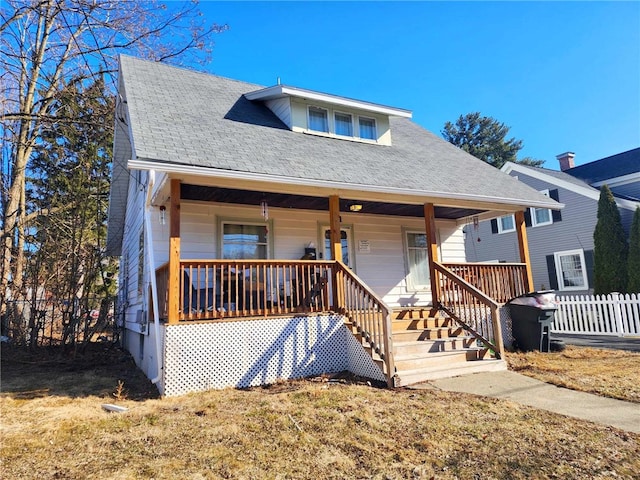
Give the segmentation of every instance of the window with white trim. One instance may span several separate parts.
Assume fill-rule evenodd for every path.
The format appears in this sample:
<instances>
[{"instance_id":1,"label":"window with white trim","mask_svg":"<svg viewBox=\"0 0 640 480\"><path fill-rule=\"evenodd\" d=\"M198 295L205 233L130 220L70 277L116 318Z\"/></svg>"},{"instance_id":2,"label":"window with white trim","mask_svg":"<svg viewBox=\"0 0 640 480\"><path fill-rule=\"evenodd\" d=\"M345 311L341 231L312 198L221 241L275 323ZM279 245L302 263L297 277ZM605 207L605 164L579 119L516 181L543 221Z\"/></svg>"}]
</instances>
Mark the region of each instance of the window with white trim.
<instances>
[{"instance_id":1,"label":"window with white trim","mask_svg":"<svg viewBox=\"0 0 640 480\"><path fill-rule=\"evenodd\" d=\"M582 249L557 252L554 253L555 263L559 290L584 290L588 289L588 283L587 272L584 253Z\"/></svg>"},{"instance_id":2,"label":"window with white trim","mask_svg":"<svg viewBox=\"0 0 640 480\"><path fill-rule=\"evenodd\" d=\"M411 290L425 290L430 289L430 277L428 255L428 245L426 233L407 231L405 239L406 256L408 272L408 288Z\"/></svg>"},{"instance_id":3,"label":"window with white trim","mask_svg":"<svg viewBox=\"0 0 640 480\"><path fill-rule=\"evenodd\" d=\"M353 135L353 124L352 115L340 112L334 112L334 127L336 135L352 137Z\"/></svg>"},{"instance_id":4,"label":"window with white trim","mask_svg":"<svg viewBox=\"0 0 640 480\"><path fill-rule=\"evenodd\" d=\"M308 106L308 129L315 131L329 133L328 111L325 109L313 106Z\"/></svg>"},{"instance_id":5,"label":"window with white trim","mask_svg":"<svg viewBox=\"0 0 640 480\"><path fill-rule=\"evenodd\" d=\"M498 229L498 233L504 233L511 232L515 231L515 218L513 214L512 215L508 215L501 217L497 220Z\"/></svg>"},{"instance_id":6,"label":"window with white trim","mask_svg":"<svg viewBox=\"0 0 640 480\"><path fill-rule=\"evenodd\" d=\"M222 259L267 259L269 248L269 232L267 224L257 224L234 222L222 222Z\"/></svg>"},{"instance_id":7,"label":"window with white trim","mask_svg":"<svg viewBox=\"0 0 640 480\"><path fill-rule=\"evenodd\" d=\"M533 227L546 225L553 224L553 219L551 209L531 208L531 223ZM549 198L549 189L540 192Z\"/></svg>"},{"instance_id":8,"label":"window with white trim","mask_svg":"<svg viewBox=\"0 0 640 480\"><path fill-rule=\"evenodd\" d=\"M359 116L358 120L359 128L359 137L363 139L373 140L377 140L376 123L375 119L366 117Z\"/></svg>"}]
</instances>

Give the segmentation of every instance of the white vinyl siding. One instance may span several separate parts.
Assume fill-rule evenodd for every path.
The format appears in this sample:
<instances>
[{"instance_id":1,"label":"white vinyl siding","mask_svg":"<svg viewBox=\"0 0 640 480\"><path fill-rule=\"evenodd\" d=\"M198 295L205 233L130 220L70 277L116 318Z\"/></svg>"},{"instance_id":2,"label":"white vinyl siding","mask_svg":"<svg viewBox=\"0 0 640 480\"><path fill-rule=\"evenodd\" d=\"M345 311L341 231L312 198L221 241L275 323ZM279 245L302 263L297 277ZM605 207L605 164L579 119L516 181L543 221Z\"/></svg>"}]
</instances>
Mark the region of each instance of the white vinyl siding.
<instances>
[{"instance_id":1,"label":"white vinyl siding","mask_svg":"<svg viewBox=\"0 0 640 480\"><path fill-rule=\"evenodd\" d=\"M138 320L138 310L144 310L146 291L144 284L146 261L144 254L144 232L143 228L145 195L146 191L143 187L146 183L148 178L148 172L131 171L129 185L125 218L125 230L123 236L122 255L120 263L119 282L119 298L123 301L124 321L125 328L140 333L144 331Z\"/></svg>"},{"instance_id":2,"label":"white vinyl siding","mask_svg":"<svg viewBox=\"0 0 640 480\"><path fill-rule=\"evenodd\" d=\"M291 106L289 98L281 98L269 100L265 102L267 106L287 127L291 128L292 126Z\"/></svg>"},{"instance_id":3,"label":"white vinyl siding","mask_svg":"<svg viewBox=\"0 0 640 480\"><path fill-rule=\"evenodd\" d=\"M557 278L559 290L586 290L588 287L588 283L585 259L583 249L575 250L557 252L554 253Z\"/></svg>"},{"instance_id":4,"label":"white vinyl siding","mask_svg":"<svg viewBox=\"0 0 640 480\"><path fill-rule=\"evenodd\" d=\"M370 215L342 212L343 226L351 226L351 250L354 272L389 305L430 305L431 295L429 291L410 291L408 285L405 249L403 243L404 231L424 232L424 218ZM181 259L195 259L220 258L221 245L217 240L223 221L243 223L261 223L259 206L243 206L189 201L183 200L181 204ZM291 209L269 208L269 258L296 260L303 256L309 243L313 243L318 247L319 261L324 238L322 226L327 224L328 213ZM443 222L437 221L441 260L445 262L465 262L464 242L461 230L454 222ZM155 221L153 225L157 265L166 262L169 228ZM369 246L369 251L361 249L361 242Z\"/></svg>"}]
</instances>

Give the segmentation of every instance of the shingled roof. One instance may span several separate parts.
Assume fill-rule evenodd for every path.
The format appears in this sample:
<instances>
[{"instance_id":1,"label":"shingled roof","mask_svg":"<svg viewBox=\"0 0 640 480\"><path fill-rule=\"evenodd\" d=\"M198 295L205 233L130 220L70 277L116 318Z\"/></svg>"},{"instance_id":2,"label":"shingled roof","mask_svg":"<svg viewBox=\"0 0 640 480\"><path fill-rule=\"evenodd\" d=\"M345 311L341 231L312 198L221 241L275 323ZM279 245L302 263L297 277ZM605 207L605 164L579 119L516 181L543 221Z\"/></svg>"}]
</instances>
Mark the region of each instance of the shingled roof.
<instances>
[{"instance_id":1,"label":"shingled roof","mask_svg":"<svg viewBox=\"0 0 640 480\"><path fill-rule=\"evenodd\" d=\"M123 56L121 60L121 72L127 100L136 158L157 162L201 166L232 171L258 173L267 175L354 183L359 185L408 189L426 193L437 193L454 196L466 194L489 200L500 198L519 204L545 202L545 197L452 145L406 118L390 118L393 146L372 145L292 132L263 104L250 102L242 95L263 87L216 76Z\"/></svg>"},{"instance_id":2,"label":"shingled roof","mask_svg":"<svg viewBox=\"0 0 640 480\"><path fill-rule=\"evenodd\" d=\"M636 148L625 152L614 155L565 170L565 172L573 176L581 179L590 184L601 182L615 178L640 172L640 148Z\"/></svg>"},{"instance_id":3,"label":"shingled roof","mask_svg":"<svg viewBox=\"0 0 640 480\"><path fill-rule=\"evenodd\" d=\"M168 166L205 167L214 175L218 172L259 175L276 182L281 179L311 186L338 184L363 192L372 191L496 203L512 206L560 207L554 201L461 150L406 118L390 117L392 145L388 146L330 138L291 131L261 102L248 100L243 95L265 87L213 75L125 56L120 56L120 94L125 99L134 149L130 158L114 158L110 219L123 218L124 200L113 193L125 194L128 175L114 174L125 170L128 161L151 162L159 172ZM116 129L116 136L123 135L124 129Z\"/></svg>"}]
</instances>

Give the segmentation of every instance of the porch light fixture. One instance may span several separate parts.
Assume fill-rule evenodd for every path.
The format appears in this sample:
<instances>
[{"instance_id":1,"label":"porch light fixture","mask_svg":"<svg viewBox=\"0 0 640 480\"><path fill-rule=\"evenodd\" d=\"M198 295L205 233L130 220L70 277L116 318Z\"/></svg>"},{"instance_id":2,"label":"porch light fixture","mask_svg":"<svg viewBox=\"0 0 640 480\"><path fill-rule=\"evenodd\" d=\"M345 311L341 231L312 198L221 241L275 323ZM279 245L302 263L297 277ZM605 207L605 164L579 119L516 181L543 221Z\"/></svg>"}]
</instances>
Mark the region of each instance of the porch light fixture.
<instances>
[{"instance_id":1,"label":"porch light fixture","mask_svg":"<svg viewBox=\"0 0 640 480\"><path fill-rule=\"evenodd\" d=\"M163 205L162 204L159 208L159 222L161 225L165 225L166 223L166 207Z\"/></svg>"},{"instance_id":2,"label":"porch light fixture","mask_svg":"<svg viewBox=\"0 0 640 480\"><path fill-rule=\"evenodd\" d=\"M360 212L362 209L362 204L352 204L349 206L349 210L353 212Z\"/></svg>"}]
</instances>

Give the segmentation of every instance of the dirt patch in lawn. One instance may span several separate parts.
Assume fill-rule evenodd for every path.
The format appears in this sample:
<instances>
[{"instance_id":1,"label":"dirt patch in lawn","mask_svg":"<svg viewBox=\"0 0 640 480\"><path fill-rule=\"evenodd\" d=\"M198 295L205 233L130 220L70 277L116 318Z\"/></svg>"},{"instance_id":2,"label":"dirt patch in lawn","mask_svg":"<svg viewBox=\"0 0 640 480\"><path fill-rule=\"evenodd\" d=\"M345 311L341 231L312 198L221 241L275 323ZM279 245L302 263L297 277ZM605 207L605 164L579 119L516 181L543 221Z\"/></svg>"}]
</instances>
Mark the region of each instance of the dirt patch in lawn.
<instances>
[{"instance_id":1,"label":"dirt patch in lawn","mask_svg":"<svg viewBox=\"0 0 640 480\"><path fill-rule=\"evenodd\" d=\"M3 349L1 412L0 477L13 479L50 478L80 479L201 478L268 478L455 479L604 478L633 479L640 470L640 435L530 408L507 401L432 390L378 389L348 375L284 382L265 388L212 391L164 399L155 399L148 382L138 371L125 353L112 350L95 353L103 356L103 364L72 368L69 362L43 357L44 364L23 357L9 358ZM116 403L129 409L124 413L109 413L101 408L102 403ZM124 381L127 394L115 399L118 381Z\"/></svg>"},{"instance_id":2,"label":"dirt patch in lawn","mask_svg":"<svg viewBox=\"0 0 640 480\"><path fill-rule=\"evenodd\" d=\"M523 353L519 352L507 354L507 361L510 369L531 377L559 386L622 400L640 403L640 384L639 380L640 364L640 354L626 351L572 346L567 346L566 350L562 352L541 353L536 351Z\"/></svg>"},{"instance_id":3,"label":"dirt patch in lawn","mask_svg":"<svg viewBox=\"0 0 640 480\"><path fill-rule=\"evenodd\" d=\"M27 399L41 397L65 397L74 398L90 396L107 397L115 393L120 384L120 396L124 395L131 400L144 400L159 397L157 389L141 372L127 352L113 345L92 342L82 354L63 353L59 348L42 348L32 352L19 348L3 344L1 354L2 379L0 395L15 398Z\"/></svg>"}]
</instances>

